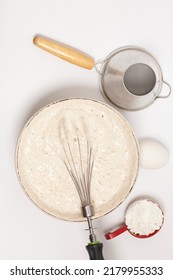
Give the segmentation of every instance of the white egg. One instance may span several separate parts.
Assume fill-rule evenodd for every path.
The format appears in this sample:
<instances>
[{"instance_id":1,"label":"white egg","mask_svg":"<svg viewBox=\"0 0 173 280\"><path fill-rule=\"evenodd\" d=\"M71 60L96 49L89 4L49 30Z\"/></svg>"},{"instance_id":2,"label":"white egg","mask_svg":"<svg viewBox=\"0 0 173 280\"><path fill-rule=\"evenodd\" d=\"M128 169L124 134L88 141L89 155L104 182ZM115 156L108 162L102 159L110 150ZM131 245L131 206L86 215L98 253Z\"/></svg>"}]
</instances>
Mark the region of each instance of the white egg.
<instances>
[{"instance_id":1,"label":"white egg","mask_svg":"<svg viewBox=\"0 0 173 280\"><path fill-rule=\"evenodd\" d=\"M169 159L169 155L168 151L161 143L154 140L143 140L139 141L140 162L140 166L146 169L158 169L166 165Z\"/></svg>"}]
</instances>

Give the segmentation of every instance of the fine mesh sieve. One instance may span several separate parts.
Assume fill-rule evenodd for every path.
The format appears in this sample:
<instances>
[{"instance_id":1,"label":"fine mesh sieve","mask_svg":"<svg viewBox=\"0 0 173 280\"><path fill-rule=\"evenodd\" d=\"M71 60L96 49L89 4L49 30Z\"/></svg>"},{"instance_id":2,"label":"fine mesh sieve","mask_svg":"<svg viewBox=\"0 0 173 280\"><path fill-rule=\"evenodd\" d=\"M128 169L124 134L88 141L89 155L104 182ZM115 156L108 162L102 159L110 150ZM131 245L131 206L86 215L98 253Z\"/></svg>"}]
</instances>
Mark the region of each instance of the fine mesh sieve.
<instances>
[{"instance_id":1,"label":"fine mesh sieve","mask_svg":"<svg viewBox=\"0 0 173 280\"><path fill-rule=\"evenodd\" d=\"M156 60L149 52L142 48L135 46L127 46L119 48L110 54L107 58L102 61L96 62L90 57L82 53L77 50L52 40L37 35L34 39L34 44L39 47L67 61L84 68L89 69L95 68L99 74L100 78L100 86L103 97L112 105L128 110L139 110L149 106L158 98L165 98L169 96L171 92L171 88L169 84L163 80L162 70L161 70L160 66ZM168 94L160 95L162 88L164 82L169 87ZM100 70L98 68L99 64L101 64Z\"/></svg>"},{"instance_id":2,"label":"fine mesh sieve","mask_svg":"<svg viewBox=\"0 0 173 280\"><path fill-rule=\"evenodd\" d=\"M101 67L100 74L101 78L100 80L101 92L108 102L121 108L129 110L137 110L142 109L150 105L154 102L156 98L167 97L170 95L171 91L170 85L163 81L162 71L158 63L152 55L145 50L139 47L133 46L127 46L116 50L107 57ZM168 85L169 89L168 94L164 96L160 96L161 90L162 90L163 82Z\"/></svg>"}]
</instances>

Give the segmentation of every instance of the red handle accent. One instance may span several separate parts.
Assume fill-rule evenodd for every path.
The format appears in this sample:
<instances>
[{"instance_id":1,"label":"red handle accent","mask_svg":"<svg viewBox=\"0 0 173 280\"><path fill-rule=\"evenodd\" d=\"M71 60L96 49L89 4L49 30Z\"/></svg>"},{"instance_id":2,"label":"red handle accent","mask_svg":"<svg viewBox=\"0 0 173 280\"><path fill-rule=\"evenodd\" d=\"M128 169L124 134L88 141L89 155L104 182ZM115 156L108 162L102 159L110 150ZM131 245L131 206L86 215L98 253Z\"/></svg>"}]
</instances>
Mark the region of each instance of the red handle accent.
<instances>
[{"instance_id":1,"label":"red handle accent","mask_svg":"<svg viewBox=\"0 0 173 280\"><path fill-rule=\"evenodd\" d=\"M117 229L112 232L109 232L105 234L105 238L108 240L113 238L121 234L127 230L127 226L124 224Z\"/></svg>"}]
</instances>

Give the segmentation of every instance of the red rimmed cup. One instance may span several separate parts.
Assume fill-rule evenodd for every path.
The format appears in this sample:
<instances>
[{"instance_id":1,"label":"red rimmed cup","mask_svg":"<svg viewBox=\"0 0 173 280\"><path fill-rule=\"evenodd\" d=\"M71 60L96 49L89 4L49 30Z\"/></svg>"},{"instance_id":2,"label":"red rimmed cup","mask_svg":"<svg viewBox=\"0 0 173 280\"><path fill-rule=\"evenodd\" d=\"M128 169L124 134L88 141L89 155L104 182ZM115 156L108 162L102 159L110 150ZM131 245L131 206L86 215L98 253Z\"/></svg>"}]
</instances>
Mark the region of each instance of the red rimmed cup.
<instances>
[{"instance_id":1,"label":"red rimmed cup","mask_svg":"<svg viewBox=\"0 0 173 280\"><path fill-rule=\"evenodd\" d=\"M134 231L130 229L128 224L126 222L113 231L108 232L105 234L105 238L108 240L112 239L118 236L126 231L127 231L132 235L137 238L148 238L153 236L157 233L159 232L163 225L164 221L164 216L163 212L160 207L156 202L147 199L143 199L141 200L135 201L134 203L130 204L126 212L127 213L130 207L131 207L136 203L139 201L146 201L155 204L161 212L162 214L162 222L159 228L148 234L141 234L133 232Z\"/></svg>"}]
</instances>

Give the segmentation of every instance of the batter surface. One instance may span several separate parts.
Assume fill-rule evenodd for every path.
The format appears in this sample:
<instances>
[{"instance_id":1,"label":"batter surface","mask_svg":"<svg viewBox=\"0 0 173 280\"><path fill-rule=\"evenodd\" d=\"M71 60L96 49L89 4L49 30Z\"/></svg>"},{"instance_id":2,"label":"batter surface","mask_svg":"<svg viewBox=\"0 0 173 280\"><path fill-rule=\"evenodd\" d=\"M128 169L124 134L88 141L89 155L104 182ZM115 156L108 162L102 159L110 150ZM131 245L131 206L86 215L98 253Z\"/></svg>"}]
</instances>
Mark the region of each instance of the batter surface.
<instances>
[{"instance_id":1,"label":"batter surface","mask_svg":"<svg viewBox=\"0 0 173 280\"><path fill-rule=\"evenodd\" d=\"M115 110L111 107L96 101L85 99L69 99L50 104L42 109L33 116L25 126L19 138L16 153L16 157L17 173L20 181L26 192L36 205L46 212L54 216L62 219L79 221L84 220L81 209L81 203L77 192L73 182L63 162L64 158L63 145L67 145L64 130L64 126L68 136L68 140L72 149L75 159L75 164L79 165L79 156L76 144L76 135L79 137L82 151L82 160L85 165L86 158L86 136L90 144L94 157L94 163L91 184L91 200L95 210L95 217L101 216L111 211L123 201L130 191L136 178L138 169L138 147L132 130L127 121Z\"/></svg>"}]
</instances>

